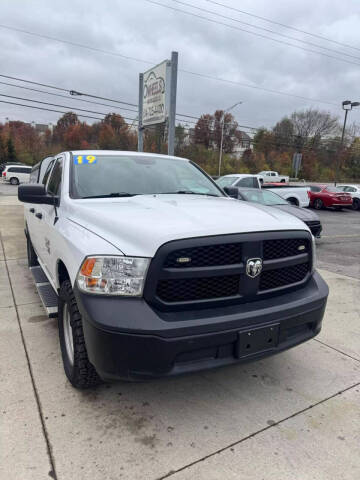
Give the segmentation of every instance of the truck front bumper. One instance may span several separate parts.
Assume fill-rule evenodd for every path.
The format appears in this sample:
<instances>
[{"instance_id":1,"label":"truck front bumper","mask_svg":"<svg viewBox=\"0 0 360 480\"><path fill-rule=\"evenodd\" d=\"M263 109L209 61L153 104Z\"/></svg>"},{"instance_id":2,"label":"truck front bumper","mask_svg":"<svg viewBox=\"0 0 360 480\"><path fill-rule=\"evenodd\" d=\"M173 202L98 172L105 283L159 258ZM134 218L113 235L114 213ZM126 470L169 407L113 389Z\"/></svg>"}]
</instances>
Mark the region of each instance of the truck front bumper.
<instances>
[{"instance_id":1,"label":"truck front bumper","mask_svg":"<svg viewBox=\"0 0 360 480\"><path fill-rule=\"evenodd\" d=\"M82 316L86 344L90 361L104 380L130 379L145 379L178 374L258 359L280 352L310 339L320 332L328 294L328 287L319 274L315 273L306 286L293 292L254 302L204 310L173 312L160 312L155 310L142 299L123 298L84 294L75 287L75 293Z\"/></svg>"}]
</instances>

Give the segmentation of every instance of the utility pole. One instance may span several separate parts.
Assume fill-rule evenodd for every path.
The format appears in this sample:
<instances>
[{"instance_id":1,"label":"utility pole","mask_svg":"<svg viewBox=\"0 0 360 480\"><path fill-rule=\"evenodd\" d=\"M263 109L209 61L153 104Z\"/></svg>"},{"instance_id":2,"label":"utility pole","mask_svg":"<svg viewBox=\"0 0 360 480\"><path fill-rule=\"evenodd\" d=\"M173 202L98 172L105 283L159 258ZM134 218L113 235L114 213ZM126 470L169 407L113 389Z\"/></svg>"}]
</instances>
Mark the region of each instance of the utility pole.
<instances>
[{"instance_id":1,"label":"utility pole","mask_svg":"<svg viewBox=\"0 0 360 480\"><path fill-rule=\"evenodd\" d=\"M229 112L231 110L238 105L244 103L241 101L239 101L224 111L223 112L221 119L221 135L220 146L219 157L218 174L219 178L221 175L222 153L223 147L224 128L225 114Z\"/></svg>"},{"instance_id":2,"label":"utility pole","mask_svg":"<svg viewBox=\"0 0 360 480\"><path fill-rule=\"evenodd\" d=\"M342 102L342 108L345 112L344 121L342 130L342 134L340 144L340 149L336 159L335 166L335 176L334 185L336 186L338 180L339 172L339 157L342 153L343 149L344 138L347 120L347 116L349 111L353 109L352 108L360 106L360 102L353 102L349 100L347 100Z\"/></svg>"},{"instance_id":3,"label":"utility pole","mask_svg":"<svg viewBox=\"0 0 360 480\"><path fill-rule=\"evenodd\" d=\"M142 124L143 104L143 73L139 73L139 102L138 107L139 111L138 120L138 150L139 152L143 152L143 128Z\"/></svg>"},{"instance_id":4,"label":"utility pole","mask_svg":"<svg viewBox=\"0 0 360 480\"><path fill-rule=\"evenodd\" d=\"M175 141L175 129L176 107L177 85L178 59L178 52L172 52L171 57L171 67L170 90L170 98L168 126L168 155L174 155Z\"/></svg>"}]
</instances>

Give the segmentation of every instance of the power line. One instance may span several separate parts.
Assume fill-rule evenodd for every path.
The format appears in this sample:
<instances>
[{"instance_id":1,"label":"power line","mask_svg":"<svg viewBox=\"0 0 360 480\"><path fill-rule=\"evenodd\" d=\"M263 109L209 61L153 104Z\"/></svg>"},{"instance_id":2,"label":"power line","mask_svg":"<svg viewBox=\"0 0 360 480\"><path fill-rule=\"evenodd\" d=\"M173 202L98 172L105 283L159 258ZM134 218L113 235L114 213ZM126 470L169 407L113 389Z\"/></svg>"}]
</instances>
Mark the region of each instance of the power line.
<instances>
[{"instance_id":1,"label":"power line","mask_svg":"<svg viewBox=\"0 0 360 480\"><path fill-rule=\"evenodd\" d=\"M104 97L98 96L92 94L88 94L74 90L70 90L69 93L73 96L81 96L83 95L88 97L101 99L104 100L127 105L137 107L137 104L130 103L122 101L115 100Z\"/></svg>"},{"instance_id":2,"label":"power line","mask_svg":"<svg viewBox=\"0 0 360 480\"><path fill-rule=\"evenodd\" d=\"M90 50L109 55L120 57L125 59L143 63L152 64L152 62L146 60L140 59L130 56L121 54L117 52L110 51L88 46L83 44L62 39L58 39L58 38L43 34L36 33L26 30L14 27L11 27L0 23L0 27L6 29L16 31L30 35L58 42L85 49Z\"/></svg>"},{"instance_id":3,"label":"power line","mask_svg":"<svg viewBox=\"0 0 360 480\"><path fill-rule=\"evenodd\" d=\"M20 85L13 84L5 82L0 81L0 85L5 85L13 87L27 90L45 94L62 98L69 100L69 97L67 96L46 91ZM129 111L137 113L137 110L131 109L125 107L121 107L114 105L106 104L99 102L95 102L90 100L86 100L72 97L71 100L83 102L97 105L104 106L121 110ZM34 83L36 82L31 82Z\"/></svg>"},{"instance_id":4,"label":"power line","mask_svg":"<svg viewBox=\"0 0 360 480\"><path fill-rule=\"evenodd\" d=\"M66 112L47 108L43 107L39 107L31 105L29 105L18 103L2 100L0 100L0 103L4 103L7 104L20 106L34 109L48 111L60 113L64 114L68 112ZM81 117L94 119L98 120L102 120L102 118L94 117L86 115L79 114L78 116Z\"/></svg>"},{"instance_id":5,"label":"power line","mask_svg":"<svg viewBox=\"0 0 360 480\"><path fill-rule=\"evenodd\" d=\"M165 8L188 15L215 24L224 26L229 28L247 33L268 40L274 41L274 42L293 47L301 50L320 55L337 60L342 62L356 65L360 66L360 63L355 62L351 61L338 57L314 50L306 48L265 35L254 32L229 24L222 22L187 11L167 5L158 2L153 0L144 0L145 2Z\"/></svg>"},{"instance_id":6,"label":"power line","mask_svg":"<svg viewBox=\"0 0 360 480\"><path fill-rule=\"evenodd\" d=\"M205 0L207 2L230 10L262 20L269 23L284 27L285 28L317 38L344 47L360 51L360 48L344 43L331 39L327 37L316 34L287 25L258 15L253 14L243 10L223 4L219 2L212 0Z\"/></svg>"},{"instance_id":7,"label":"power line","mask_svg":"<svg viewBox=\"0 0 360 480\"><path fill-rule=\"evenodd\" d=\"M108 113L93 111L70 106L58 104L55 104L47 102L37 100L14 96L10 95L0 94L0 97L10 98L18 100L26 101L30 102L35 103L64 108L71 110L71 111L76 110L82 112L91 113L105 116L109 114ZM135 118L123 117L126 120L130 120L132 121L136 120ZM65 113L67 112L63 112L61 113Z\"/></svg>"},{"instance_id":8,"label":"power line","mask_svg":"<svg viewBox=\"0 0 360 480\"><path fill-rule=\"evenodd\" d=\"M64 88L32 81L23 79L16 77L0 74L0 77L6 78L31 84L42 86L53 89L66 92L71 94L74 95L84 95L89 96L93 98L97 98L105 100L115 102L113 103L125 104L125 105L137 107L137 105L135 104L121 101L107 98L103 97L99 97L94 95L89 95L85 93L80 92L73 90L64 89ZM1 28L3 26L1 25L0 25ZM33 34L36 35L38 34Z\"/></svg>"},{"instance_id":9,"label":"power line","mask_svg":"<svg viewBox=\"0 0 360 480\"><path fill-rule=\"evenodd\" d=\"M24 89L58 97L68 99L70 98L64 95L56 94L51 92L47 92L43 90L32 88L0 81L0 84L2 84L18 88ZM79 99L75 97L71 97L71 101L72 100L82 101L82 102L94 104L103 106L107 106L111 108L118 108L118 109L131 111L136 113L138 110L128 109L124 107L119 107L107 104L104 104L99 102L95 102L88 100ZM191 115L178 113L176 117L183 117L198 120L200 119L200 117ZM46 85L41 83L18 78L19 77L10 77L12 78L16 78L16 80L28 83L39 85ZM50 88L55 88L59 90L64 90L60 87L53 86ZM244 128L249 128L256 129L256 127L252 127L242 126ZM10 76L2 75L0 73L0 77L8 77ZM92 96L89 94L83 94L87 96ZM116 100L110 99L111 102ZM195 122L189 122L190 123L197 123ZM230 124L227 121L226 124ZM17 96L13 98L18 98ZM70 108L69 106L65 108ZM81 110L80 108L76 110Z\"/></svg>"},{"instance_id":10,"label":"power line","mask_svg":"<svg viewBox=\"0 0 360 480\"><path fill-rule=\"evenodd\" d=\"M183 69L179 69L179 73L180 72L190 75L213 80L225 83L266 92L270 93L303 100L329 105L338 106L338 104L331 102L302 96L281 91L266 88L255 85L248 84L215 76L199 72L195 72L188 70ZM24 33L42 38L44 37L40 34L23 30L15 29L12 27L4 26L0 24L0 27L6 28L10 30L21 31L21 33ZM150 62L139 59L118 54L119 57L129 60L133 60L135 61L153 64L157 62ZM15 77L5 76L7 75L0 75L4 77L17 80L24 81ZM53 39L58 42L63 42L63 40L51 37L48 37L44 36L49 39ZM89 50L93 50L93 47L84 46L84 48L88 48ZM42 85L51 88L58 88L48 85ZM105 51L100 53L107 53L112 54L114 53ZM70 90L64 89L60 89L67 92ZM33 82L27 81L29 83Z\"/></svg>"},{"instance_id":11,"label":"power line","mask_svg":"<svg viewBox=\"0 0 360 480\"><path fill-rule=\"evenodd\" d=\"M250 27L270 33L280 36L287 39L294 40L300 43L323 49L336 54L343 55L360 61L360 57L343 52L304 40L294 37L289 36L285 34L246 22L240 20L235 18L220 14L220 13L213 10L208 10L180 0L171 0L175 3L189 7L206 13L209 13L218 17L233 21Z\"/></svg>"}]
</instances>

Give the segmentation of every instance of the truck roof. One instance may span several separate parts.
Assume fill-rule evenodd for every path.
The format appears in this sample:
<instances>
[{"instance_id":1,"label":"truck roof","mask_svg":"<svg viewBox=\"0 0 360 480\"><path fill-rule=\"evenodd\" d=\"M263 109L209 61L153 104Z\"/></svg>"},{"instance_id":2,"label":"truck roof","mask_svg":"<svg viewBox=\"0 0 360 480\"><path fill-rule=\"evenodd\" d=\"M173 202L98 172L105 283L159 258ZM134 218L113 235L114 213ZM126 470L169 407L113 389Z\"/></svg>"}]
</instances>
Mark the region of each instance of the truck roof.
<instances>
[{"instance_id":1,"label":"truck roof","mask_svg":"<svg viewBox=\"0 0 360 480\"><path fill-rule=\"evenodd\" d=\"M190 160L182 157L171 156L162 154L153 153L149 153L133 151L108 150L92 150L74 150L67 152L61 152L64 153L71 153L74 155L105 155L136 156L140 156L138 155L149 157L159 157L172 158L178 160L184 160L188 161Z\"/></svg>"}]
</instances>

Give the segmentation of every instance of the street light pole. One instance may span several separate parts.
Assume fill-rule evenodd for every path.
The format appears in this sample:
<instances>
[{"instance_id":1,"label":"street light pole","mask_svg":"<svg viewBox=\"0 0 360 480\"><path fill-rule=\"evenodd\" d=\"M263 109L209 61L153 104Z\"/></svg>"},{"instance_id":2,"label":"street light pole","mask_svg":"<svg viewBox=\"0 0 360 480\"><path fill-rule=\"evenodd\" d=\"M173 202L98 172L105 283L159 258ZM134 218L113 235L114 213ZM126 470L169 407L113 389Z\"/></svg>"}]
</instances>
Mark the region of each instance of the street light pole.
<instances>
[{"instance_id":1,"label":"street light pole","mask_svg":"<svg viewBox=\"0 0 360 480\"><path fill-rule=\"evenodd\" d=\"M222 154L223 146L224 128L225 114L227 113L238 105L244 103L241 101L239 101L224 111L221 118L221 133L220 146L219 157L218 174L219 178L221 174Z\"/></svg>"},{"instance_id":2,"label":"street light pole","mask_svg":"<svg viewBox=\"0 0 360 480\"><path fill-rule=\"evenodd\" d=\"M335 179L334 183L336 187L336 184L338 179L339 171L338 173L339 167L339 157L342 153L343 149L344 138L347 120L347 116L349 111L353 109L352 108L360 106L360 102L353 102L349 100L347 100L342 102L342 108L345 112L344 121L342 130L342 134L340 144L340 150L336 160L335 167Z\"/></svg>"}]
</instances>

